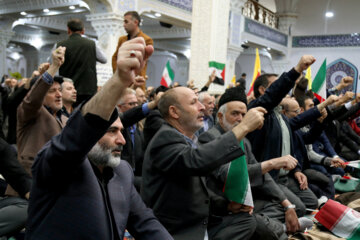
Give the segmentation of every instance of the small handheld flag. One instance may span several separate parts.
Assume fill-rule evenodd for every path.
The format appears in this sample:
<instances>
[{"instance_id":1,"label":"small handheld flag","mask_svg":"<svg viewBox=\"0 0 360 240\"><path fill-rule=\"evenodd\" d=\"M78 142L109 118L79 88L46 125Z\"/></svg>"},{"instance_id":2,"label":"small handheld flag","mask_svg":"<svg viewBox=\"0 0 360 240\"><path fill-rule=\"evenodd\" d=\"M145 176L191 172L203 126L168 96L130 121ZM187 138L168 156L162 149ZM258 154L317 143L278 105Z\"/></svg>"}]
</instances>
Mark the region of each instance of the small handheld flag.
<instances>
[{"instance_id":1,"label":"small handheld flag","mask_svg":"<svg viewBox=\"0 0 360 240\"><path fill-rule=\"evenodd\" d=\"M168 60L164 69L160 84L165 87L169 88L173 82L174 78L174 72L170 65L170 64L169 60Z\"/></svg>"},{"instance_id":2,"label":"small handheld flag","mask_svg":"<svg viewBox=\"0 0 360 240\"><path fill-rule=\"evenodd\" d=\"M225 182L223 191L227 199L234 202L242 204L247 206L254 207L252 195L249 178L248 173L247 165L244 154L231 162L230 163L227 175ZM240 143L240 147L244 150L244 144L242 140Z\"/></svg>"},{"instance_id":3,"label":"small handheld flag","mask_svg":"<svg viewBox=\"0 0 360 240\"><path fill-rule=\"evenodd\" d=\"M326 59L325 59L322 64L315 77L312 83L312 91L313 91L316 98L321 102L325 101L326 97Z\"/></svg>"},{"instance_id":4,"label":"small handheld flag","mask_svg":"<svg viewBox=\"0 0 360 240\"><path fill-rule=\"evenodd\" d=\"M225 64L213 61L210 61L209 64L209 76L215 69L216 75L215 79L213 83L215 83L220 85L224 85L225 73Z\"/></svg>"}]
</instances>

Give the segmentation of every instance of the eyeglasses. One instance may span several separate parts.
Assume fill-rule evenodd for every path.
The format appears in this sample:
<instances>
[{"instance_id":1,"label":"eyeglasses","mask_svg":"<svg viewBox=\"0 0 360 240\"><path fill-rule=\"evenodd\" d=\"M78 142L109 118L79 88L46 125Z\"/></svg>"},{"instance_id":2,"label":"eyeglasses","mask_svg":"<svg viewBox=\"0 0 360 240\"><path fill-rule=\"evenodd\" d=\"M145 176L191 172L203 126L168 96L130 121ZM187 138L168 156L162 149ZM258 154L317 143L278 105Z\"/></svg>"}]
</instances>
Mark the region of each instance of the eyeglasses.
<instances>
[{"instance_id":1,"label":"eyeglasses","mask_svg":"<svg viewBox=\"0 0 360 240\"><path fill-rule=\"evenodd\" d=\"M297 114L298 114L302 111L301 110L299 107L297 110L285 110L288 112L293 112Z\"/></svg>"},{"instance_id":2,"label":"eyeglasses","mask_svg":"<svg viewBox=\"0 0 360 240\"><path fill-rule=\"evenodd\" d=\"M138 104L138 102L127 102L129 103L124 103L121 105L126 105L126 104L130 106L137 106Z\"/></svg>"}]
</instances>

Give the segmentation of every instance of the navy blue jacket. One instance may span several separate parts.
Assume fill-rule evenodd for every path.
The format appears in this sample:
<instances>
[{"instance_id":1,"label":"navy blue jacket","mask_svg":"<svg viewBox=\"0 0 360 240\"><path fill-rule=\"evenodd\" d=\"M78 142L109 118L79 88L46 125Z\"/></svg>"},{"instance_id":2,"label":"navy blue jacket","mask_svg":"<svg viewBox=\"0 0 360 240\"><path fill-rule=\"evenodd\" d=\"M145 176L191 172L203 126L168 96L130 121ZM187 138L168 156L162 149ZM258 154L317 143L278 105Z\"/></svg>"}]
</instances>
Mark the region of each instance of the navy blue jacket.
<instances>
[{"instance_id":1,"label":"navy blue jacket","mask_svg":"<svg viewBox=\"0 0 360 240\"><path fill-rule=\"evenodd\" d=\"M281 156L282 142L282 137L281 128L277 118L273 110L293 87L297 78L299 77L299 74L293 69L288 72L283 74L266 90L264 95L261 96L249 103L248 108L249 109L260 106L265 108L268 112L265 116L264 126L260 130L256 130L247 135L247 137L250 141L253 148L252 149L256 159L260 162L279 157ZM320 112L315 107L313 109L297 116L289 120L289 119L282 115L283 118L289 130L291 143L291 155L295 157L294 149L293 132L310 123L315 119L321 116ZM279 170L273 170L269 172L274 178L276 180L278 176ZM301 167L300 165L292 171L299 171Z\"/></svg>"},{"instance_id":2,"label":"navy blue jacket","mask_svg":"<svg viewBox=\"0 0 360 240\"><path fill-rule=\"evenodd\" d=\"M338 155L335 151L330 142L328 138L325 133L326 132L322 132L322 133L318 138L313 144L313 150L318 153L324 156L331 157Z\"/></svg>"}]
</instances>

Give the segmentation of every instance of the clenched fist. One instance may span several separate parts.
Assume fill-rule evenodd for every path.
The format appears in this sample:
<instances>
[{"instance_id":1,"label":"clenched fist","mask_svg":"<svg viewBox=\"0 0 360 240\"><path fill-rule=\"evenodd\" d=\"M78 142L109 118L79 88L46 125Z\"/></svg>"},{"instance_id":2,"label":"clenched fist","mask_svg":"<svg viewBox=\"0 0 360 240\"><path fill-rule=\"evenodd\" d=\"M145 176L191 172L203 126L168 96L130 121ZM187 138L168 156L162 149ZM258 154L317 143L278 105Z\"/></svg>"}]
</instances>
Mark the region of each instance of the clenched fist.
<instances>
[{"instance_id":1,"label":"clenched fist","mask_svg":"<svg viewBox=\"0 0 360 240\"><path fill-rule=\"evenodd\" d=\"M59 67L64 63L65 59L65 55L66 47L59 47L53 51L52 54L52 64L56 66L57 67ZM38 71L41 73L41 70ZM46 71L45 69L44 73Z\"/></svg>"},{"instance_id":2,"label":"clenched fist","mask_svg":"<svg viewBox=\"0 0 360 240\"><path fill-rule=\"evenodd\" d=\"M145 63L154 51L153 46L150 45L146 46L143 37L137 37L122 44L118 51L117 64L117 68L115 74L118 76L125 86L130 86L134 81L135 77L141 70L144 67Z\"/></svg>"},{"instance_id":3,"label":"clenched fist","mask_svg":"<svg viewBox=\"0 0 360 240\"><path fill-rule=\"evenodd\" d=\"M282 168L286 170L291 170L295 168L298 162L297 159L296 159L290 155L285 155L287 156L284 156L270 160L274 163L273 164L274 168L272 169L282 169Z\"/></svg>"},{"instance_id":4,"label":"clenched fist","mask_svg":"<svg viewBox=\"0 0 360 240\"><path fill-rule=\"evenodd\" d=\"M241 125L245 126L248 132L251 132L257 129L261 129L263 125L264 121L264 116L267 112L264 108L260 107L256 107L249 110L245 115L242 121L239 125L241 124Z\"/></svg>"},{"instance_id":5,"label":"clenched fist","mask_svg":"<svg viewBox=\"0 0 360 240\"><path fill-rule=\"evenodd\" d=\"M342 79L340 83L343 87L344 88L352 84L354 79L350 76L347 76L343 78Z\"/></svg>"},{"instance_id":6,"label":"clenched fist","mask_svg":"<svg viewBox=\"0 0 360 240\"><path fill-rule=\"evenodd\" d=\"M316 60L313 56L309 55L306 55L302 56L300 60L295 68L295 69L298 73L302 73L304 71L316 61Z\"/></svg>"}]
</instances>

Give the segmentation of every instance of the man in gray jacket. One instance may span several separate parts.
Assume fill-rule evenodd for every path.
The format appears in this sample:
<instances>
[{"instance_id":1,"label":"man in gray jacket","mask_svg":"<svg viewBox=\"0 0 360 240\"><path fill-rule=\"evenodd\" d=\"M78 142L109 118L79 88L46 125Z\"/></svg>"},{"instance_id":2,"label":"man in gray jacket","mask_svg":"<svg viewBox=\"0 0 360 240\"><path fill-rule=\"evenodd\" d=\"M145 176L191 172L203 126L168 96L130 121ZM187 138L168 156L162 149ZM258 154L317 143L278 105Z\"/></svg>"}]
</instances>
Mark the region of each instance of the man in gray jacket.
<instances>
[{"instance_id":1,"label":"man in gray jacket","mask_svg":"<svg viewBox=\"0 0 360 240\"><path fill-rule=\"evenodd\" d=\"M217 239L238 240L250 239L255 229L255 219L248 212L238 213L239 218L232 218L227 216L214 218L209 215L213 202L205 182L204 177L220 166L244 154L238 143L247 133L262 126L263 117L265 112L263 108L256 108L248 112L242 123L215 141L198 146L195 132L203 126L204 106L198 101L198 97L190 88L178 87L169 90L161 97L158 107L166 122L155 135L150 142L145 153L143 165L143 172L141 195L147 206L153 209L155 215L176 240L190 240Z\"/></svg>"}]
</instances>

